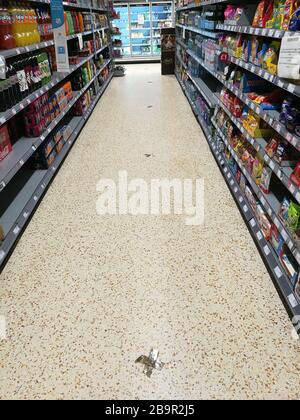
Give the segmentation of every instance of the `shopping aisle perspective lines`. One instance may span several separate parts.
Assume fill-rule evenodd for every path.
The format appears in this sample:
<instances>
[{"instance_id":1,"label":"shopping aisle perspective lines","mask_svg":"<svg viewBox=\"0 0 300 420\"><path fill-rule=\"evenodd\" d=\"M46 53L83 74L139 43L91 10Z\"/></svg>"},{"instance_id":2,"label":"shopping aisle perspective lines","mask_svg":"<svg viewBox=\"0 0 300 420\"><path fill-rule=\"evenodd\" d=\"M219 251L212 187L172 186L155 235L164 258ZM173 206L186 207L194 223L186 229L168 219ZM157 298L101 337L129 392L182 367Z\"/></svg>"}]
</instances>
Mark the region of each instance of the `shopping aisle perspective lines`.
<instances>
[{"instance_id":1,"label":"shopping aisle perspective lines","mask_svg":"<svg viewBox=\"0 0 300 420\"><path fill-rule=\"evenodd\" d=\"M83 130L21 239L1 276L0 313L7 321L7 340L0 341L0 398L99 398L103 399L250 398L300 398L300 358L299 343L293 339L291 323L247 229L212 156L204 136L174 76L160 76L160 66L155 64L128 66L127 77L114 79ZM203 178L205 182L205 222L203 226L185 226L184 216L100 216L96 214L97 184L102 177L117 180L119 170L126 170L130 179L141 178L147 181L158 178ZM160 372L154 372L150 379L143 374L143 368L134 362L140 355L149 353L151 347L159 348L161 361L170 363Z\"/></svg>"}]
</instances>

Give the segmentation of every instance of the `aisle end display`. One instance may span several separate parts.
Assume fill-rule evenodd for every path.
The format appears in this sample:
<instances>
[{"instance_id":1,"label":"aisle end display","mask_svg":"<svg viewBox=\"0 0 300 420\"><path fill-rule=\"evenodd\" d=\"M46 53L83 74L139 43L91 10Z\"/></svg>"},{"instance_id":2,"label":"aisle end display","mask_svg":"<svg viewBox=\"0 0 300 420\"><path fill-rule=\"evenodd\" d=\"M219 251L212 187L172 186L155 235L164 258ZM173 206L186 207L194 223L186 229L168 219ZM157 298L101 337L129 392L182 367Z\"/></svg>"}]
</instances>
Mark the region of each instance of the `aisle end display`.
<instances>
[{"instance_id":1,"label":"aisle end display","mask_svg":"<svg viewBox=\"0 0 300 420\"><path fill-rule=\"evenodd\" d=\"M201 126L220 169L252 235L263 259L290 315L294 317L300 316L300 2L296 0L263 0L240 6L229 1L206 0L198 3L183 1L178 2L176 12L176 76Z\"/></svg>"},{"instance_id":2,"label":"aisle end display","mask_svg":"<svg viewBox=\"0 0 300 420\"><path fill-rule=\"evenodd\" d=\"M0 270L2 270L23 231L84 125L113 77L114 65L112 53L111 28L111 13L112 5L103 0L64 2L64 9L60 9L60 23L64 24L65 38L57 44L54 36L51 16L50 1L21 1L17 3L6 1L0 1ZM64 63L60 62L61 55L68 59ZM52 18L58 18L52 12ZM52 8L57 5L51 2ZM57 46L58 54L54 53Z\"/></svg>"}]
</instances>

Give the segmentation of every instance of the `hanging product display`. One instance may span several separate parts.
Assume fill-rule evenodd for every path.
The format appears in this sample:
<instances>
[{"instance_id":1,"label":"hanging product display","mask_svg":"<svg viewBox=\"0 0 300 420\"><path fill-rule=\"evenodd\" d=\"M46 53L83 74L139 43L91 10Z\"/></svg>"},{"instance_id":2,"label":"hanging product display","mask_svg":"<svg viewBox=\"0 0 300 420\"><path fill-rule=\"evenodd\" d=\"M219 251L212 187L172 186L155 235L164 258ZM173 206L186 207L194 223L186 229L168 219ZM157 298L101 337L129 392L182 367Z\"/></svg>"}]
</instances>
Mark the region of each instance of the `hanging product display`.
<instances>
[{"instance_id":1,"label":"hanging product display","mask_svg":"<svg viewBox=\"0 0 300 420\"><path fill-rule=\"evenodd\" d=\"M300 105L299 16L300 1L263 0L254 5L238 5L220 1L208 0L199 3L177 3L176 75L208 140L211 150L253 236L275 284L290 314L294 316L300 315L300 298L299 293L300 273Z\"/></svg>"}]
</instances>

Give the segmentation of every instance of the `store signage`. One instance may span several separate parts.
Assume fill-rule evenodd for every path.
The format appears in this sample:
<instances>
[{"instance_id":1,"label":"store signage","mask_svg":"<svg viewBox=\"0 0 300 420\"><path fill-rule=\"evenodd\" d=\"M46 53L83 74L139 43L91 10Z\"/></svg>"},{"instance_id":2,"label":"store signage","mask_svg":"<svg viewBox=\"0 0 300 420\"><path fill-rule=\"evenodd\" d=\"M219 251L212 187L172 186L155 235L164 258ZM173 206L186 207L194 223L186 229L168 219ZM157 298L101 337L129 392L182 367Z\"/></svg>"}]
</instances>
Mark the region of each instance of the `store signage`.
<instances>
[{"instance_id":1,"label":"store signage","mask_svg":"<svg viewBox=\"0 0 300 420\"><path fill-rule=\"evenodd\" d=\"M281 46L279 61L278 66L278 76L282 78L298 80L300 79L300 35L294 35L286 34L283 38Z\"/></svg>"},{"instance_id":2,"label":"store signage","mask_svg":"<svg viewBox=\"0 0 300 420\"><path fill-rule=\"evenodd\" d=\"M51 13L54 38L57 66L57 72L66 72L70 71L68 51L68 46L66 34L66 30L64 16L64 9L62 0L51 0Z\"/></svg>"}]
</instances>

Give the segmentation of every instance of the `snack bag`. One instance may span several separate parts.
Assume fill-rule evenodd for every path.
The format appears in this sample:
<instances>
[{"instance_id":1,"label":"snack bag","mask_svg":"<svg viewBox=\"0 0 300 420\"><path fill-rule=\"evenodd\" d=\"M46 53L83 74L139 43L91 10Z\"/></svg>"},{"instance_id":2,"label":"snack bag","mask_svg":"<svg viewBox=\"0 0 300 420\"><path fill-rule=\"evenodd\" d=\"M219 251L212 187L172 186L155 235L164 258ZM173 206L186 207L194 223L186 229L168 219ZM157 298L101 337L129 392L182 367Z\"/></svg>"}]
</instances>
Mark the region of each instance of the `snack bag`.
<instances>
[{"instance_id":1,"label":"snack bag","mask_svg":"<svg viewBox=\"0 0 300 420\"><path fill-rule=\"evenodd\" d=\"M242 90L243 93L249 93L255 91L258 93L261 92L265 90L266 84L264 80L258 76L254 74L246 74L246 73L241 75L241 78L240 85L236 87Z\"/></svg>"},{"instance_id":2,"label":"snack bag","mask_svg":"<svg viewBox=\"0 0 300 420\"><path fill-rule=\"evenodd\" d=\"M236 11L236 7L231 5L228 5L226 8L224 13L225 21L232 20L234 20L235 15Z\"/></svg>"},{"instance_id":3,"label":"snack bag","mask_svg":"<svg viewBox=\"0 0 300 420\"><path fill-rule=\"evenodd\" d=\"M262 173L260 187L261 189L265 194L269 194L269 190L271 179L272 174L272 170L270 168L266 167L264 167Z\"/></svg>"},{"instance_id":4,"label":"snack bag","mask_svg":"<svg viewBox=\"0 0 300 420\"><path fill-rule=\"evenodd\" d=\"M243 103L239 98L235 97L233 104L233 108L232 112L235 117L237 118L241 118L243 109Z\"/></svg>"},{"instance_id":5,"label":"snack bag","mask_svg":"<svg viewBox=\"0 0 300 420\"><path fill-rule=\"evenodd\" d=\"M244 127L248 130L249 134L253 137L256 137L256 133L257 131L260 127L260 117L252 112L248 114L247 127Z\"/></svg>"},{"instance_id":6,"label":"snack bag","mask_svg":"<svg viewBox=\"0 0 300 420\"><path fill-rule=\"evenodd\" d=\"M237 37L235 48L234 55L237 58L241 59L243 55L243 35L241 34L240 33Z\"/></svg>"},{"instance_id":7,"label":"snack bag","mask_svg":"<svg viewBox=\"0 0 300 420\"><path fill-rule=\"evenodd\" d=\"M274 159L277 163L281 164L283 160L286 160L287 154L288 142L284 140L280 141L282 142L279 142L278 146L274 155Z\"/></svg>"},{"instance_id":8,"label":"snack bag","mask_svg":"<svg viewBox=\"0 0 300 420\"><path fill-rule=\"evenodd\" d=\"M282 29L283 20L284 16L285 4L280 0L278 0L278 4L274 12L274 25L270 28L281 29Z\"/></svg>"},{"instance_id":9,"label":"snack bag","mask_svg":"<svg viewBox=\"0 0 300 420\"><path fill-rule=\"evenodd\" d=\"M253 172L254 162L255 160L251 153L245 165L246 170L251 174Z\"/></svg>"},{"instance_id":10,"label":"snack bag","mask_svg":"<svg viewBox=\"0 0 300 420\"><path fill-rule=\"evenodd\" d=\"M257 37L253 37L251 43L251 51L250 62L256 65L258 52L259 50L259 41Z\"/></svg>"},{"instance_id":11,"label":"snack bag","mask_svg":"<svg viewBox=\"0 0 300 420\"><path fill-rule=\"evenodd\" d=\"M258 202L257 204L257 200L252 191L247 185L245 188L245 195L249 203L249 204L254 212L256 213Z\"/></svg>"},{"instance_id":12,"label":"snack bag","mask_svg":"<svg viewBox=\"0 0 300 420\"><path fill-rule=\"evenodd\" d=\"M277 75L278 58L279 44L278 42L274 41L273 41L266 52L262 62L262 68L274 75Z\"/></svg>"},{"instance_id":13,"label":"snack bag","mask_svg":"<svg viewBox=\"0 0 300 420\"><path fill-rule=\"evenodd\" d=\"M258 28L262 28L263 26L263 19L266 7L266 1L264 0L259 3L259 4L256 11L252 25L254 27Z\"/></svg>"},{"instance_id":14,"label":"snack bag","mask_svg":"<svg viewBox=\"0 0 300 420\"><path fill-rule=\"evenodd\" d=\"M300 206L296 204L293 202L291 202L288 211L288 217L286 223L287 227L293 232L295 232L299 230L300 226Z\"/></svg>"},{"instance_id":15,"label":"snack bag","mask_svg":"<svg viewBox=\"0 0 300 420\"><path fill-rule=\"evenodd\" d=\"M285 224L288 218L288 212L290 205L290 200L286 197L284 198L279 211L279 216Z\"/></svg>"},{"instance_id":16,"label":"snack bag","mask_svg":"<svg viewBox=\"0 0 300 420\"><path fill-rule=\"evenodd\" d=\"M275 20L278 14L279 7L281 3L281 0L274 0L273 4L273 8L272 15L267 19L265 23L265 27L270 29L271 28L275 28Z\"/></svg>"},{"instance_id":17,"label":"snack bag","mask_svg":"<svg viewBox=\"0 0 300 420\"><path fill-rule=\"evenodd\" d=\"M271 18L272 20L274 9L274 0L270 0L267 5L263 16L263 28L266 28L268 23Z\"/></svg>"},{"instance_id":18,"label":"snack bag","mask_svg":"<svg viewBox=\"0 0 300 420\"><path fill-rule=\"evenodd\" d=\"M254 178L257 185L260 185L264 166L264 164L263 160L261 156L257 154L254 160L253 166L252 175Z\"/></svg>"},{"instance_id":19,"label":"snack bag","mask_svg":"<svg viewBox=\"0 0 300 420\"><path fill-rule=\"evenodd\" d=\"M271 234L270 241L277 255L279 256L281 252L284 241L278 230L278 229L273 223L271 230Z\"/></svg>"},{"instance_id":20,"label":"snack bag","mask_svg":"<svg viewBox=\"0 0 300 420\"><path fill-rule=\"evenodd\" d=\"M272 225L265 213L261 216L260 223L261 229L265 238L267 241L270 240L272 229Z\"/></svg>"},{"instance_id":21,"label":"snack bag","mask_svg":"<svg viewBox=\"0 0 300 420\"><path fill-rule=\"evenodd\" d=\"M264 28L267 20L269 19L272 14L273 10L273 5L274 1L272 0L265 0L261 1L257 7L257 8L253 21L252 26L254 26L254 28Z\"/></svg>"},{"instance_id":22,"label":"snack bag","mask_svg":"<svg viewBox=\"0 0 300 420\"><path fill-rule=\"evenodd\" d=\"M248 62L249 62L250 58L251 50L251 41L249 40L244 40L243 44L243 48L242 57L243 61Z\"/></svg>"},{"instance_id":23,"label":"snack bag","mask_svg":"<svg viewBox=\"0 0 300 420\"><path fill-rule=\"evenodd\" d=\"M292 31L300 31L300 6L293 14L289 24L289 30Z\"/></svg>"},{"instance_id":24,"label":"snack bag","mask_svg":"<svg viewBox=\"0 0 300 420\"><path fill-rule=\"evenodd\" d=\"M297 0L286 0L285 5L284 14L282 24L282 28L283 30L287 30L289 29L289 25L293 15L295 12L297 8Z\"/></svg>"},{"instance_id":25,"label":"snack bag","mask_svg":"<svg viewBox=\"0 0 300 420\"><path fill-rule=\"evenodd\" d=\"M269 47L269 43L265 42L264 42L260 50L257 55L257 60L256 65L260 67L262 67L262 66L264 59L266 53Z\"/></svg>"},{"instance_id":26,"label":"snack bag","mask_svg":"<svg viewBox=\"0 0 300 420\"><path fill-rule=\"evenodd\" d=\"M269 142L266 147L265 150L269 157L271 158L275 155L277 148L279 144L279 139L275 137L273 137Z\"/></svg>"},{"instance_id":27,"label":"snack bag","mask_svg":"<svg viewBox=\"0 0 300 420\"><path fill-rule=\"evenodd\" d=\"M290 177L291 181L293 181L299 188L300 186L300 161L298 161L296 166L293 172Z\"/></svg>"}]
</instances>

